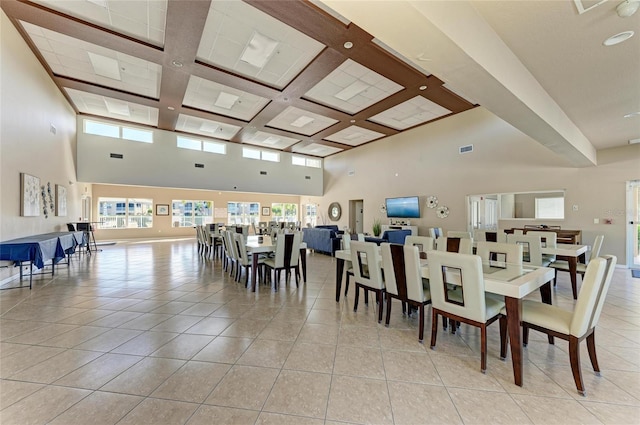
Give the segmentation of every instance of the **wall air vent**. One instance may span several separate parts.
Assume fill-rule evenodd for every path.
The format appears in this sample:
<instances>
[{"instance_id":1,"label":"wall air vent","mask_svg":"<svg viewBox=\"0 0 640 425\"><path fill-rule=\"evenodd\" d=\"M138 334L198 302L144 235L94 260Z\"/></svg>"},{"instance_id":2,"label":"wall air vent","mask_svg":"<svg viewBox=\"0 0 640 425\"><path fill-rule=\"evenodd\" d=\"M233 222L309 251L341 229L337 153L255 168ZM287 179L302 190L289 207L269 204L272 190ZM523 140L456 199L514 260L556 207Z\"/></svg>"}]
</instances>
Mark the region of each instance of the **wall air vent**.
<instances>
[{"instance_id":1,"label":"wall air vent","mask_svg":"<svg viewBox=\"0 0 640 425\"><path fill-rule=\"evenodd\" d=\"M195 168L204 168L204 164L199 163L195 163Z\"/></svg>"},{"instance_id":2,"label":"wall air vent","mask_svg":"<svg viewBox=\"0 0 640 425\"><path fill-rule=\"evenodd\" d=\"M110 158L121 159L123 159L123 154L114 153L110 153Z\"/></svg>"},{"instance_id":3,"label":"wall air vent","mask_svg":"<svg viewBox=\"0 0 640 425\"><path fill-rule=\"evenodd\" d=\"M260 171L260 175L267 175L267 172L265 171Z\"/></svg>"},{"instance_id":4,"label":"wall air vent","mask_svg":"<svg viewBox=\"0 0 640 425\"><path fill-rule=\"evenodd\" d=\"M467 146L463 146L459 147L459 153L461 154L468 153L473 151L473 145L465 145Z\"/></svg>"},{"instance_id":5,"label":"wall air vent","mask_svg":"<svg viewBox=\"0 0 640 425\"><path fill-rule=\"evenodd\" d=\"M305 176L305 179L310 180L311 178L311 176Z\"/></svg>"},{"instance_id":6,"label":"wall air vent","mask_svg":"<svg viewBox=\"0 0 640 425\"><path fill-rule=\"evenodd\" d=\"M355 170L349 170L348 172L348 176L354 176L355 174Z\"/></svg>"}]
</instances>

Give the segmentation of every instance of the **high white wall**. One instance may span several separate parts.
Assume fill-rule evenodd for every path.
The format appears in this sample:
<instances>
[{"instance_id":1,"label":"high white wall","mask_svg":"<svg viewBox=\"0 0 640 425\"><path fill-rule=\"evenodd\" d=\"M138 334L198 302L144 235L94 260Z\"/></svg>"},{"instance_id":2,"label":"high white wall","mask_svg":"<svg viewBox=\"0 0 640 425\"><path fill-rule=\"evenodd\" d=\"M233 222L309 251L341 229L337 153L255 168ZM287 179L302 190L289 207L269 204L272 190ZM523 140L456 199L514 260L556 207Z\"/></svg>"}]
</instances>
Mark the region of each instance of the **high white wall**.
<instances>
[{"instance_id":1,"label":"high white wall","mask_svg":"<svg viewBox=\"0 0 640 425\"><path fill-rule=\"evenodd\" d=\"M80 215L80 198L86 187L77 183L75 168L76 126L75 113L16 30L5 14L0 12L0 68L1 78L0 150L0 241L23 236L66 229L66 223L77 219ZM40 178L41 185L50 184L53 191L56 184L67 187L67 217L56 217L52 211L46 219L42 213L39 217L20 217L20 175L21 171ZM55 135L50 131L52 124L55 128Z\"/></svg>"},{"instance_id":2,"label":"high white wall","mask_svg":"<svg viewBox=\"0 0 640 425\"><path fill-rule=\"evenodd\" d=\"M227 155L222 155L179 148L175 145L177 133L154 129L154 144L142 143L87 134L78 131L78 179L98 183L234 191L302 195L322 195L323 183L322 169L291 165L291 153L281 152L280 162L273 162L243 158L242 151L243 146L258 148L254 146L227 143ZM110 157L111 153L123 154L124 159L115 159ZM83 128L83 117L78 117L78 130ZM204 164L204 168L195 168L196 163ZM268 174L261 175L261 170Z\"/></svg>"},{"instance_id":3,"label":"high white wall","mask_svg":"<svg viewBox=\"0 0 640 425\"><path fill-rule=\"evenodd\" d=\"M574 168L538 143L483 108L479 107L443 120L325 159L325 194L322 198L302 197L302 202L320 203L320 211L325 215L330 202L339 202L343 209L342 217L337 223L341 228L349 225L349 200L364 199L364 228L370 233L374 218L388 219L380 209L386 197L419 195L421 200L421 219L411 219L411 224L419 226L420 234L426 234L428 227L439 226L445 230L465 230L467 221L465 195L510 192L543 191L565 189L565 220L553 221L567 229L582 229L584 243L592 244L596 234L605 234L602 252L617 255L619 263L625 264L626 227L625 222L626 201L625 181L640 178L640 145L632 145L598 152L598 167ZM437 196L440 204L450 207L450 216L445 219L437 218L435 210L426 208L426 198L429 194ZM520 227L533 221L510 221L500 220L500 228ZM458 146L474 144L474 152L462 155L458 153ZM593 218L609 218L613 218L613 224L593 224ZM573 211L572 205L578 205L578 211Z\"/></svg>"}]
</instances>

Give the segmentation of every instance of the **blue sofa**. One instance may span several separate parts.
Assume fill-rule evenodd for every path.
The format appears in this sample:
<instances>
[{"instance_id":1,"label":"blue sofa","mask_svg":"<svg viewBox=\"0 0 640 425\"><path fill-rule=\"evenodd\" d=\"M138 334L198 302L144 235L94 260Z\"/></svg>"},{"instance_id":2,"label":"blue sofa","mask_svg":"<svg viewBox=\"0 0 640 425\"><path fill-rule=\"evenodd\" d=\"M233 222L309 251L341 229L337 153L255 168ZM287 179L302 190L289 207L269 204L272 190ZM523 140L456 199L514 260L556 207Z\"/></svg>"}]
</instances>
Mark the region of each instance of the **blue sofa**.
<instances>
[{"instance_id":1,"label":"blue sofa","mask_svg":"<svg viewBox=\"0 0 640 425\"><path fill-rule=\"evenodd\" d=\"M364 241L370 242L374 242L378 244L385 243L404 244L405 240L407 236L411 235L411 230L407 229L403 229L401 230L388 230L384 232L381 238L371 237L366 237Z\"/></svg>"},{"instance_id":2,"label":"blue sofa","mask_svg":"<svg viewBox=\"0 0 640 425\"><path fill-rule=\"evenodd\" d=\"M337 225L321 225L314 228L302 228L303 236L303 242L307 243L307 248L312 249L315 251L323 252L333 256L336 250L340 250L340 236L343 232L339 231Z\"/></svg>"}]
</instances>

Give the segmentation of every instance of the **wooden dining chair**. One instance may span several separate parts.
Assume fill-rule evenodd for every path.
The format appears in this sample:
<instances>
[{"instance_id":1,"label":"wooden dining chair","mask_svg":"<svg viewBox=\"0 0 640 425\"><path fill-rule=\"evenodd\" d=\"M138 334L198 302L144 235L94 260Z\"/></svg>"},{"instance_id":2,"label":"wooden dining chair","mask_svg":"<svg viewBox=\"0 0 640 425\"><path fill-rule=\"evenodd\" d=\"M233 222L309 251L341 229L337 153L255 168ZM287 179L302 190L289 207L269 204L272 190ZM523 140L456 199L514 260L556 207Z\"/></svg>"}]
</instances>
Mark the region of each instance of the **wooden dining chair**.
<instances>
[{"instance_id":1,"label":"wooden dining chair","mask_svg":"<svg viewBox=\"0 0 640 425\"><path fill-rule=\"evenodd\" d=\"M577 390L581 395L586 396L586 392L582 376L580 358L580 342L586 338L588 351L592 366L597 375L600 376L600 368L597 360L595 338L595 328L598 322L611 281L617 260L615 256L608 256L591 260L586 268L582 287L574 308L573 312L562 309L558 307L531 300L524 300L522 307L523 344L527 347L530 328L568 341L569 345L569 356L573 376Z\"/></svg>"},{"instance_id":2,"label":"wooden dining chair","mask_svg":"<svg viewBox=\"0 0 640 425\"><path fill-rule=\"evenodd\" d=\"M430 292L432 304L432 323L431 348L435 350L437 334L437 322L439 314L452 320L481 328L481 372L486 372L487 341L486 327L498 319L500 326L500 356L503 360L506 356L506 338L507 326L506 317L501 312L505 305L504 301L500 301L485 295L482 262L480 256L437 251L431 251L429 255ZM456 286L460 290L450 291L449 286Z\"/></svg>"},{"instance_id":3,"label":"wooden dining chair","mask_svg":"<svg viewBox=\"0 0 640 425\"><path fill-rule=\"evenodd\" d=\"M361 288L365 291L365 295L369 291L375 292L378 306L378 323L382 323L382 313L385 284L382 276L381 263L377 244L373 242L367 242L351 241L350 247L351 259L354 275L354 279L356 290L354 301L354 313L358 309L359 293Z\"/></svg>"}]
</instances>

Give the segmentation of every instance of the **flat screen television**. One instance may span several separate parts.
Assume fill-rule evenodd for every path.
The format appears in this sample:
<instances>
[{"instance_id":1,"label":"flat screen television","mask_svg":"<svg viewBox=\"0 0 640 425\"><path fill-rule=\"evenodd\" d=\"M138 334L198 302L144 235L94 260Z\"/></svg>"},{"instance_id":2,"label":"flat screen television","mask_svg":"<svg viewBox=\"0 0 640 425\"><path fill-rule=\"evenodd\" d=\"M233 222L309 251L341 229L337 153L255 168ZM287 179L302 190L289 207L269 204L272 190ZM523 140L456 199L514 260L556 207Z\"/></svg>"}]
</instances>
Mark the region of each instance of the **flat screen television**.
<instances>
[{"instance_id":1,"label":"flat screen television","mask_svg":"<svg viewBox=\"0 0 640 425\"><path fill-rule=\"evenodd\" d=\"M420 218L420 208L419 199L416 195L411 197L386 198L385 202L387 217L392 218Z\"/></svg>"}]
</instances>

